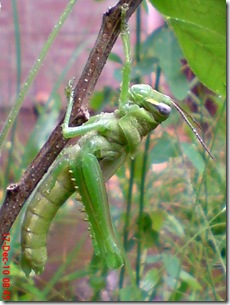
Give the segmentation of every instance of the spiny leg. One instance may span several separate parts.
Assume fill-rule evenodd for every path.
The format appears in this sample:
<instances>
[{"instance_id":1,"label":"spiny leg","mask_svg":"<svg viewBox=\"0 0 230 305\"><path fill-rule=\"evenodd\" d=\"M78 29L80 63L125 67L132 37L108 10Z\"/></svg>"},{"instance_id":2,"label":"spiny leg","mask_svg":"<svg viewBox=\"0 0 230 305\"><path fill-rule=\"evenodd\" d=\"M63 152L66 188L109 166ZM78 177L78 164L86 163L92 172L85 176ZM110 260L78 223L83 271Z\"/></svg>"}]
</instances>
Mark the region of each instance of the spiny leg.
<instances>
[{"instance_id":1,"label":"spiny leg","mask_svg":"<svg viewBox=\"0 0 230 305\"><path fill-rule=\"evenodd\" d=\"M125 112L125 107L127 103L128 97L128 91L130 83L131 60L130 39L129 29L126 20L126 11L128 10L128 6L129 5L125 4L121 6L121 35L125 56L125 60L122 72L122 76L121 91L119 101L119 109L123 115ZM66 114L62 127L62 131L65 138L70 138L82 135L92 130L104 130L105 126L104 122L90 120L81 126L71 127L69 125L72 110L74 102L74 97L73 80L70 80L65 90L68 102Z\"/></svg>"},{"instance_id":2,"label":"spiny leg","mask_svg":"<svg viewBox=\"0 0 230 305\"><path fill-rule=\"evenodd\" d=\"M122 71L122 79L120 96L119 101L119 109L121 112L125 112L125 107L127 103L128 97L128 91L130 84L131 63L131 51L130 38L130 34L127 22L126 21L126 11L128 10L128 6L129 5L125 4L121 7L121 38L122 40L125 57L124 65Z\"/></svg>"},{"instance_id":3,"label":"spiny leg","mask_svg":"<svg viewBox=\"0 0 230 305\"><path fill-rule=\"evenodd\" d=\"M71 115L74 102L74 94L73 81L75 80L70 80L68 83L67 87L65 89L66 96L68 101L67 109L63 124L62 125L62 132L64 137L67 138L72 138L78 136L80 136L90 131L95 130L104 130L105 126L104 122L97 120L96 116L89 119L89 121L80 126L71 127L69 126L70 120Z\"/></svg>"},{"instance_id":4,"label":"spiny leg","mask_svg":"<svg viewBox=\"0 0 230 305\"><path fill-rule=\"evenodd\" d=\"M68 84L65 89L65 93L68 103L65 117L64 122L62 126L63 130L63 134L65 129L66 130L67 130L69 126L70 119L73 106L74 100L74 94L73 83L74 79L73 79L69 81Z\"/></svg>"},{"instance_id":5,"label":"spiny leg","mask_svg":"<svg viewBox=\"0 0 230 305\"><path fill-rule=\"evenodd\" d=\"M108 267L114 269L121 267L123 264L123 258L114 232L110 215L108 199L103 176L98 160L93 154L83 151L82 151L71 167L71 175L76 181L76 185L78 185L79 189L86 212L87 212L93 236L96 240L96 248L95 250L96 254L100 254L105 261ZM95 247L95 242L93 242L93 243Z\"/></svg>"}]
</instances>

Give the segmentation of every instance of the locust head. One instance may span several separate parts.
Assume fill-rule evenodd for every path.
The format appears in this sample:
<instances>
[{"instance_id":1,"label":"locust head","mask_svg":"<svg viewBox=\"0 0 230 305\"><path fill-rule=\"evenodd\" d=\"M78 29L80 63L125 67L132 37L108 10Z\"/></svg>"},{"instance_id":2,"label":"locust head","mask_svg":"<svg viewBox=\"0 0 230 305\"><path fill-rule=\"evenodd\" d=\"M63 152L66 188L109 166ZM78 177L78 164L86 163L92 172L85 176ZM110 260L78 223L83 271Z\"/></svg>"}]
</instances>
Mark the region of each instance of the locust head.
<instances>
[{"instance_id":1,"label":"locust head","mask_svg":"<svg viewBox=\"0 0 230 305\"><path fill-rule=\"evenodd\" d=\"M142 85L133 85L129 90L129 100L148 111L153 115L155 120L159 123L167 119L171 111L171 108L172 102L171 98L167 96L162 94L155 90L150 86L145 84L140 84Z\"/></svg>"},{"instance_id":2,"label":"locust head","mask_svg":"<svg viewBox=\"0 0 230 305\"><path fill-rule=\"evenodd\" d=\"M197 131L189 121L185 113L181 107L167 95L162 94L155 90L151 86L144 84L134 85L129 89L128 97L131 102L147 110L152 116L156 124L160 124L162 122L167 119L171 111L172 104L180 114L186 123L188 125L204 148L213 160L214 158L210 151L200 136ZM189 117L196 123L190 115Z\"/></svg>"}]
</instances>

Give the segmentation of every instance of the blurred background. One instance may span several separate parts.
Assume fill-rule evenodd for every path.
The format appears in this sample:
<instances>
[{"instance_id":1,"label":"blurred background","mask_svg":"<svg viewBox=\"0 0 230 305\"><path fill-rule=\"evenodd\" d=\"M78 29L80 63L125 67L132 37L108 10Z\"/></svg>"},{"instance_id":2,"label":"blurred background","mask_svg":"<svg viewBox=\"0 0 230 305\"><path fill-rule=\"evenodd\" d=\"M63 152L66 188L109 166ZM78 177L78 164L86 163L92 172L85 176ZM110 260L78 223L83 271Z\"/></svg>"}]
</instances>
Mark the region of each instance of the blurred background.
<instances>
[{"instance_id":1,"label":"blurred background","mask_svg":"<svg viewBox=\"0 0 230 305\"><path fill-rule=\"evenodd\" d=\"M144 144L134 162L129 160L107 184L113 223L130 260L133 271L109 271L93 254L93 247L87 230L88 224L83 221L85 215L79 212L81 205L73 195L59 211L52 224L48 237L48 262L42 275L26 278L20 267L20 229L25 207L11 230L11 301L109 301L113 300L170 301L223 301L226 297L225 268L226 248L225 224L226 176L226 133L225 98L204 86L189 67L171 27L166 24L162 16L149 1L145 1L129 21L133 58L132 83L148 83L160 91L173 97L187 112L193 116L202 128L200 132L217 160L211 161L175 109L167 121L155 131ZM67 107L64 89L71 77L79 78L101 27L102 16L116 1L78 0L49 50L45 59L25 98L21 110L0 155L0 199L4 199L5 186L18 181L23 172L33 159L52 131ZM64 0L16 1L1 0L0 18L0 128L1 130L21 88L47 39L68 2ZM113 111L117 106L122 64L124 56L120 37L118 39L100 77L90 101L89 109L92 115L104 111ZM144 219L145 227L139 227L140 219Z\"/></svg>"}]
</instances>

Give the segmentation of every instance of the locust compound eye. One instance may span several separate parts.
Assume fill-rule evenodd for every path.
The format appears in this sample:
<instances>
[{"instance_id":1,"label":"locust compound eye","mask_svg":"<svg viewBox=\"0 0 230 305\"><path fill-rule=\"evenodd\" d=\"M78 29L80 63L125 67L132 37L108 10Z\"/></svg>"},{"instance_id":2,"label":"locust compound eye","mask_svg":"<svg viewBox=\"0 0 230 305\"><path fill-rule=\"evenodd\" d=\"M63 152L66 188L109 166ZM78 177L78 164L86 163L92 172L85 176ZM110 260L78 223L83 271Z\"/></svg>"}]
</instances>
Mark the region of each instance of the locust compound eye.
<instances>
[{"instance_id":1,"label":"locust compound eye","mask_svg":"<svg viewBox=\"0 0 230 305\"><path fill-rule=\"evenodd\" d=\"M157 106L158 110L160 113L161 114L165 116L170 114L171 110L171 107L164 103L159 103Z\"/></svg>"}]
</instances>

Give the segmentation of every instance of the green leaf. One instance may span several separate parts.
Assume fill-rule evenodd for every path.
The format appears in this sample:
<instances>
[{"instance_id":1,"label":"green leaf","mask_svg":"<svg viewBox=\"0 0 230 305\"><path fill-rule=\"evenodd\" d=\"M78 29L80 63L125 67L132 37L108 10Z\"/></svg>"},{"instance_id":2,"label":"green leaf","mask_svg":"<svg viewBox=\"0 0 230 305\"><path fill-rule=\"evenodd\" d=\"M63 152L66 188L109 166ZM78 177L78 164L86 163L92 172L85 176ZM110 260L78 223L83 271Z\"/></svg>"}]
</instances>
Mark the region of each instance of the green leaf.
<instances>
[{"instance_id":1,"label":"green leaf","mask_svg":"<svg viewBox=\"0 0 230 305\"><path fill-rule=\"evenodd\" d=\"M147 296L147 295L144 290L143 290L139 288L137 286L135 290L133 286L126 286L126 287L119 290L120 301L143 301Z\"/></svg>"},{"instance_id":2,"label":"green leaf","mask_svg":"<svg viewBox=\"0 0 230 305\"><path fill-rule=\"evenodd\" d=\"M150 216L152 220L152 227L155 231L160 232L161 229L163 225L166 218L166 212L159 209L154 211L153 211Z\"/></svg>"},{"instance_id":3,"label":"green leaf","mask_svg":"<svg viewBox=\"0 0 230 305\"><path fill-rule=\"evenodd\" d=\"M181 147L184 154L190 161L192 163L199 173L200 174L202 174L205 168L205 163L201 155L196 149L193 144L185 142L183 142L182 144L181 142Z\"/></svg>"},{"instance_id":4,"label":"green leaf","mask_svg":"<svg viewBox=\"0 0 230 305\"><path fill-rule=\"evenodd\" d=\"M116 94L116 92L110 87L106 86L100 91L96 91L93 95L90 101L90 108L97 112L97 113L101 111L104 107L105 108L108 103L112 104L111 102L114 98Z\"/></svg>"},{"instance_id":5,"label":"green leaf","mask_svg":"<svg viewBox=\"0 0 230 305\"><path fill-rule=\"evenodd\" d=\"M136 235L137 237L140 236L141 231L142 233L142 243L145 248L151 248L155 245L159 245L159 233L155 230L153 229L152 220L150 216L147 212L143 212L143 213L142 217L138 216L136 221L137 227L137 231Z\"/></svg>"},{"instance_id":6,"label":"green leaf","mask_svg":"<svg viewBox=\"0 0 230 305\"><path fill-rule=\"evenodd\" d=\"M162 261L162 256L160 255L155 254L153 255L148 255L145 260L145 263L148 264L154 264Z\"/></svg>"},{"instance_id":7,"label":"green leaf","mask_svg":"<svg viewBox=\"0 0 230 305\"><path fill-rule=\"evenodd\" d=\"M169 0L150 0L153 5L164 15L169 23L172 27L177 37L183 52L191 68L202 83L215 92L224 96L226 95L226 2L223 0Z\"/></svg>"},{"instance_id":8,"label":"green leaf","mask_svg":"<svg viewBox=\"0 0 230 305\"><path fill-rule=\"evenodd\" d=\"M123 61L121 57L115 53L111 52L109 55L108 59L113 62L120 63L118 64L123 64Z\"/></svg>"},{"instance_id":9,"label":"green leaf","mask_svg":"<svg viewBox=\"0 0 230 305\"><path fill-rule=\"evenodd\" d=\"M185 282L189 285L191 289L197 290L201 290L202 288L198 281L192 276L190 274L183 270L181 270L180 275L180 279Z\"/></svg>"},{"instance_id":10,"label":"green leaf","mask_svg":"<svg viewBox=\"0 0 230 305\"><path fill-rule=\"evenodd\" d=\"M169 300L167 301L173 302L177 301L177 302L179 301L183 301L184 296L188 288L188 284L186 282L182 281L179 287L174 291L172 293Z\"/></svg>"},{"instance_id":11,"label":"green leaf","mask_svg":"<svg viewBox=\"0 0 230 305\"><path fill-rule=\"evenodd\" d=\"M146 75L149 75L155 71L158 63L158 59L155 57L151 57L147 58L143 58L140 62L137 62L135 66L132 69L131 74L131 78L132 80L137 78L140 77L140 78Z\"/></svg>"},{"instance_id":12,"label":"green leaf","mask_svg":"<svg viewBox=\"0 0 230 305\"><path fill-rule=\"evenodd\" d=\"M89 282L90 286L94 289L97 290L101 290L105 288L106 286L106 281L104 277L100 276L96 276L94 277L90 277Z\"/></svg>"},{"instance_id":13,"label":"green leaf","mask_svg":"<svg viewBox=\"0 0 230 305\"><path fill-rule=\"evenodd\" d=\"M184 229L182 224L172 215L168 214L168 220L170 225L169 226L169 230L175 234L176 234L180 237L182 237L184 234Z\"/></svg>"},{"instance_id":14,"label":"green leaf","mask_svg":"<svg viewBox=\"0 0 230 305\"><path fill-rule=\"evenodd\" d=\"M58 120L60 114L61 104L61 100L59 94L53 94L52 100L49 98L47 102L43 105L35 104L34 108L38 116L37 122L35 127L31 134L26 146L21 166L23 169L31 162L36 155L39 150L48 138L50 134Z\"/></svg>"},{"instance_id":15,"label":"green leaf","mask_svg":"<svg viewBox=\"0 0 230 305\"><path fill-rule=\"evenodd\" d=\"M93 95L90 101L90 105L91 109L96 110L100 108L104 101L104 92L102 91L96 91Z\"/></svg>"},{"instance_id":16,"label":"green leaf","mask_svg":"<svg viewBox=\"0 0 230 305\"><path fill-rule=\"evenodd\" d=\"M141 284L142 288L147 292L152 290L158 284L160 280L159 271L158 269L150 269L146 274Z\"/></svg>"},{"instance_id":17,"label":"green leaf","mask_svg":"<svg viewBox=\"0 0 230 305\"><path fill-rule=\"evenodd\" d=\"M184 57L182 53L181 49L175 36L171 29L165 26L163 26L149 35L147 39L143 45L143 54L150 54L147 56L156 56L159 60L159 64L169 85L171 91L176 98L180 100L184 99L187 95L189 90L189 83L185 76L182 72L182 65L181 61Z\"/></svg>"},{"instance_id":18,"label":"green leaf","mask_svg":"<svg viewBox=\"0 0 230 305\"><path fill-rule=\"evenodd\" d=\"M168 133L164 132L162 135L161 139L157 143L150 152L149 155L149 159L151 164L155 164L165 162L169 160L170 158L177 157L178 155L179 149L179 145L177 141L171 137Z\"/></svg>"},{"instance_id":19,"label":"green leaf","mask_svg":"<svg viewBox=\"0 0 230 305\"><path fill-rule=\"evenodd\" d=\"M165 254L163 254L163 260L165 268L169 276L171 276L173 278L177 278L180 272L181 266L181 264L179 260L176 256Z\"/></svg>"},{"instance_id":20,"label":"green leaf","mask_svg":"<svg viewBox=\"0 0 230 305\"><path fill-rule=\"evenodd\" d=\"M138 226L138 230L144 232L142 233L146 233L146 232L151 230L152 228L152 221L150 216L147 212L143 212L142 216L140 216L138 215L136 222Z\"/></svg>"}]
</instances>

